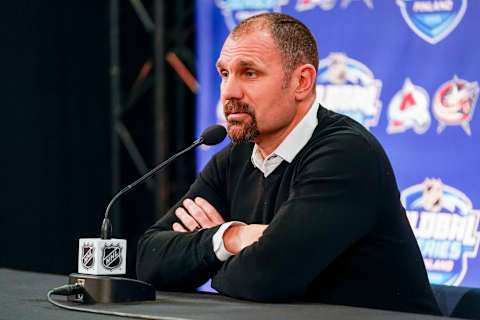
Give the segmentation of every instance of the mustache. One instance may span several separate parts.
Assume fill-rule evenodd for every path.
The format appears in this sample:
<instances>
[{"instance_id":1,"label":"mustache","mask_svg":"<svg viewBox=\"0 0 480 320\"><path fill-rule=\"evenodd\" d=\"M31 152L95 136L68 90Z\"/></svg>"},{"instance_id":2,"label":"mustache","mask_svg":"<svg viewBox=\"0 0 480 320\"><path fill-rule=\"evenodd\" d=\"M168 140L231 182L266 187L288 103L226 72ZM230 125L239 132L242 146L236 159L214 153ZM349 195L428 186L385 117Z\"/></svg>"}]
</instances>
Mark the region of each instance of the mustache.
<instances>
[{"instance_id":1,"label":"mustache","mask_svg":"<svg viewBox=\"0 0 480 320\"><path fill-rule=\"evenodd\" d=\"M254 111L252 107L248 104L240 101L234 100L230 100L225 104L224 105L224 111L225 117L233 113L246 113L252 116L254 116Z\"/></svg>"}]
</instances>

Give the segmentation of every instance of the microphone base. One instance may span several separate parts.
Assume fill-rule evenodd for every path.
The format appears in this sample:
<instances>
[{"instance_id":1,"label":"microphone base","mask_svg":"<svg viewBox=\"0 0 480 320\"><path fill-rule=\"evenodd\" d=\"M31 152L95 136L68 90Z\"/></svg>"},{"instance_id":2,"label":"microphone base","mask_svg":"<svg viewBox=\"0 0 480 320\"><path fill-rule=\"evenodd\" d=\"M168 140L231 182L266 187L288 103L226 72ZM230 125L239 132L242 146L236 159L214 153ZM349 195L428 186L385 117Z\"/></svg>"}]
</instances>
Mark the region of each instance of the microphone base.
<instances>
[{"instance_id":1,"label":"microphone base","mask_svg":"<svg viewBox=\"0 0 480 320\"><path fill-rule=\"evenodd\" d=\"M70 301L88 304L97 303L113 303L139 301L148 301L157 299L154 287L148 283L133 279L118 277L91 275L75 273L69 274L69 284L81 284L84 288L84 293L70 296L66 299Z\"/></svg>"}]
</instances>

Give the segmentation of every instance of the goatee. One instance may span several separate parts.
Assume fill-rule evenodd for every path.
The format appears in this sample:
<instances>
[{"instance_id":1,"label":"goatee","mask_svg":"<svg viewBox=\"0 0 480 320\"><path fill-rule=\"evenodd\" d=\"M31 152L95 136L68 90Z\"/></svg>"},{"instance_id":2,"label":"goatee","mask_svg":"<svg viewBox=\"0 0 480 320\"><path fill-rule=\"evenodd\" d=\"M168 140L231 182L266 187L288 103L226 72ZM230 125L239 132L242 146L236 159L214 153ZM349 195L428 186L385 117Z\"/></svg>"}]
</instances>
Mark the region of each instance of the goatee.
<instances>
[{"instance_id":1,"label":"goatee","mask_svg":"<svg viewBox=\"0 0 480 320\"><path fill-rule=\"evenodd\" d=\"M227 120L227 130L230 140L235 144L246 142L254 142L255 138L257 138L259 134L255 113L253 109L249 104L235 100L229 100L224 106L224 113ZM250 115L250 121L237 121L235 120L229 121L228 118L229 115L236 113L244 113Z\"/></svg>"}]
</instances>

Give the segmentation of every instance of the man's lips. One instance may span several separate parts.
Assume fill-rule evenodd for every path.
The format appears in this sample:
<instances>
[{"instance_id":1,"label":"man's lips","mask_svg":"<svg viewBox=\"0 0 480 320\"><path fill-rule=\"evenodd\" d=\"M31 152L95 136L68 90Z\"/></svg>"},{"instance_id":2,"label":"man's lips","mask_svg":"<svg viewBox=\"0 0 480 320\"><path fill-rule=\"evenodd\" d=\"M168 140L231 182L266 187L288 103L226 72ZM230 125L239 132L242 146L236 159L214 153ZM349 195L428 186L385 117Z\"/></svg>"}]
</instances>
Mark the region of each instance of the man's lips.
<instances>
[{"instance_id":1,"label":"man's lips","mask_svg":"<svg viewBox=\"0 0 480 320\"><path fill-rule=\"evenodd\" d=\"M237 112L235 113L231 113L227 115L227 121L232 122L230 121L236 122L240 122L247 119L249 116L250 118L250 114L245 112Z\"/></svg>"}]
</instances>

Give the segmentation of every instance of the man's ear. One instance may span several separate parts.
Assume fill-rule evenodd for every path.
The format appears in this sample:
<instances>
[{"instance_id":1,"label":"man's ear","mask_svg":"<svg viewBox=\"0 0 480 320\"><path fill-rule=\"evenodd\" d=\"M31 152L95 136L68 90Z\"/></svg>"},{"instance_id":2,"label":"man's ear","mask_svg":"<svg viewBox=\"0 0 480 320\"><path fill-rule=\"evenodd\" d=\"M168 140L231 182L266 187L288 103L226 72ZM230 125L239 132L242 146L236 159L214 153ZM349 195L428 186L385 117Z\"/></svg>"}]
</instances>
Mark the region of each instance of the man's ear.
<instances>
[{"instance_id":1,"label":"man's ear","mask_svg":"<svg viewBox=\"0 0 480 320\"><path fill-rule=\"evenodd\" d=\"M297 79L296 83L295 96L296 100L301 101L308 97L313 91L316 84L316 71L314 67L310 64L305 64L298 67L295 73Z\"/></svg>"}]
</instances>

